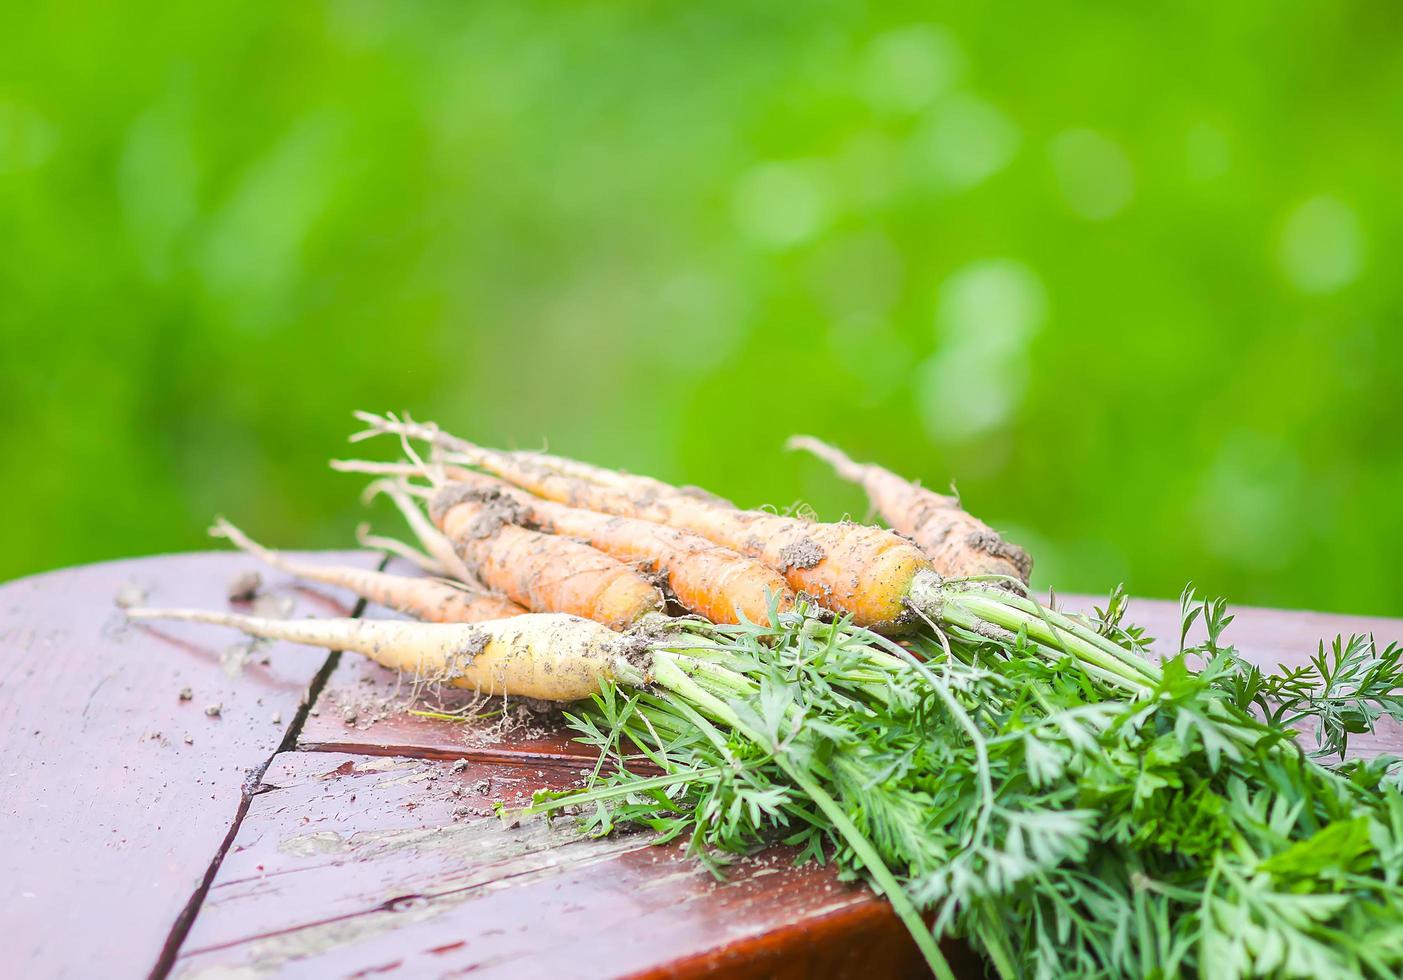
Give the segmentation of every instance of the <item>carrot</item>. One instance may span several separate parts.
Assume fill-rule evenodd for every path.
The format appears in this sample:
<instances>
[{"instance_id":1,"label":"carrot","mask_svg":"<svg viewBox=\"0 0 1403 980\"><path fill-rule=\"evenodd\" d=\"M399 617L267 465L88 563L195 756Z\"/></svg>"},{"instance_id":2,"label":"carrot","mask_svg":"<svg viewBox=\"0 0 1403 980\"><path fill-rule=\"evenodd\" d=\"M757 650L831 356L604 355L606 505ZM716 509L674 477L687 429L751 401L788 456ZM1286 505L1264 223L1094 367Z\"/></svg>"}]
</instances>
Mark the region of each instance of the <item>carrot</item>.
<instances>
[{"instance_id":1,"label":"carrot","mask_svg":"<svg viewBox=\"0 0 1403 980\"><path fill-rule=\"evenodd\" d=\"M938 582L928 559L916 546L890 531L848 523L826 524L763 512L741 510L702 491L677 488L653 479L612 472L542 454L492 451L440 431L437 427L357 413L375 431L396 433L426 440L449 453L449 460L478 466L534 494L569 505L683 528L755 559L782 573L792 589L812 596L828 609L851 615L856 624L886 632L899 632L914 626L918 618L912 606L912 590L925 581Z\"/></svg>"},{"instance_id":2,"label":"carrot","mask_svg":"<svg viewBox=\"0 0 1403 980\"><path fill-rule=\"evenodd\" d=\"M512 515L465 496L435 511L434 502L443 496L427 490L415 490L429 497L432 523L411 499L408 484L381 479L367 488L367 497L381 492L390 495L412 525L428 524L432 535L448 543L466 581L482 582L533 612L560 612L583 616L622 630L640 624L646 615L663 611L663 598L657 587L628 566L580 542L555 537L511 524ZM333 466L343 471L406 472L405 464L369 465L359 469L334 460ZM422 463L409 467L409 472L420 473L426 468ZM450 483L443 492L453 491ZM422 539L430 532L419 532Z\"/></svg>"},{"instance_id":3,"label":"carrot","mask_svg":"<svg viewBox=\"0 0 1403 980\"><path fill-rule=\"evenodd\" d=\"M228 539L240 549L272 566L304 579L345 588L371 601L422 620L433 622L473 622L503 618L523 614L525 610L504 598L472 590L440 579L407 577L345 566L314 565L297 561L260 545L225 519L219 517L210 531L211 535Z\"/></svg>"},{"instance_id":4,"label":"carrot","mask_svg":"<svg viewBox=\"0 0 1403 980\"><path fill-rule=\"evenodd\" d=\"M473 624L351 619L281 620L206 610L133 608L125 611L130 619L191 621L232 627L254 636L358 653L390 669L401 670L489 695L514 695L552 701L575 701L599 692L601 681L616 680L644 684L646 672L631 661L633 647L618 634L594 622L562 614L531 614Z\"/></svg>"},{"instance_id":5,"label":"carrot","mask_svg":"<svg viewBox=\"0 0 1403 980\"><path fill-rule=\"evenodd\" d=\"M789 448L804 450L827 462L841 478L861 486L878 512L894 528L912 538L931 559L936 570L945 577L996 576L1016 579L1025 586L1031 574L1032 560L1026 551L1003 540L996 532L963 509L957 497L935 493L874 464L857 464L840 450L810 436L795 436L789 440Z\"/></svg>"},{"instance_id":6,"label":"carrot","mask_svg":"<svg viewBox=\"0 0 1403 980\"><path fill-rule=\"evenodd\" d=\"M683 607L715 623L769 622L772 602L780 613L793 607L796 598L781 575L762 563L691 532L643 520L608 515L534 497L500 479L454 465L443 465L437 469L447 479L473 487L482 502L503 501L521 523L548 533L579 539L607 554L657 575ZM381 464L358 461L334 461L332 465L339 470L412 475L421 469L413 464Z\"/></svg>"},{"instance_id":7,"label":"carrot","mask_svg":"<svg viewBox=\"0 0 1403 980\"><path fill-rule=\"evenodd\" d=\"M488 504L474 498L474 488L464 484L447 483L434 494L429 506L431 518L449 539L472 572L491 587L532 611L573 613L620 630L639 625L645 617L662 612L664 604L660 590L633 568L586 544L568 538L549 535L511 523L513 515L497 503Z\"/></svg>"}]
</instances>

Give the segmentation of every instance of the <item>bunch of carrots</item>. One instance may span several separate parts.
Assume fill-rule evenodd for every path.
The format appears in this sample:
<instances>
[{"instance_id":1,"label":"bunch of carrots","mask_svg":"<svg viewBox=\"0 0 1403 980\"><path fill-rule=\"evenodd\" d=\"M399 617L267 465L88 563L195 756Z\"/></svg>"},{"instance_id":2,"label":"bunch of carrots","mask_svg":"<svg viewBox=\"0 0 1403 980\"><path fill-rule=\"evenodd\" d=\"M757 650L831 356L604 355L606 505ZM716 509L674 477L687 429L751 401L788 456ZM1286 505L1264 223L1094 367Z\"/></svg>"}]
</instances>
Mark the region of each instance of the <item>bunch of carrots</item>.
<instances>
[{"instance_id":1,"label":"bunch of carrots","mask_svg":"<svg viewBox=\"0 0 1403 980\"><path fill-rule=\"evenodd\" d=\"M1141 632L1122 624L1118 595L1097 618L1068 615L1029 596L1030 557L946 497L806 436L791 441L863 488L890 529L742 509L707 492L542 453L495 451L409 419L357 413L368 429L352 439L394 436L404 451L399 462L334 461L335 469L373 477L368 494L387 496L403 515L415 543L363 538L420 566L422 577L305 564L268 550L222 519L211 532L293 575L346 588L410 620L281 620L202 610L129 609L134 619L183 619L235 627L253 635L360 653L387 667L483 693L571 703L570 722L620 764L579 793L539 799L533 813L591 804L601 832L620 822L646 823L666 838L689 832L697 855L786 839L810 858L834 857L890 898L937 976L952 976L936 941L944 934L964 934L1003 976L1209 972L1208 948L1240 928L1214 919L1208 899L1225 895L1228 871L1213 862L1250 846L1231 816L1208 858L1156 840L1151 861L1124 827L1096 854L1095 812L1134 821L1161 786L1087 795L1079 782L1160 730L1177 740L1178 794L1191 784L1226 796L1272 777L1311 798L1291 822L1278 821L1279 850L1287 852L1331 824L1334 802L1403 833L1403 801L1378 768L1332 769L1305 760L1285 727L1261 717L1270 686L1243 687L1251 672L1209 636L1215 670L1192 674L1151 658ZM1394 966L1403 961L1403 934L1320 954L1317 934L1349 935L1346 910L1321 907L1241 936L1228 975ZM1362 898L1403 911L1398 872L1373 874L1354 856ZM1374 718L1403 708L1377 687L1353 692ZM1109 895L1137 911L1119 926L1093 906ZM1180 924L1170 917L1197 901L1199 910ZM639 758L662 776L630 772ZM1099 778L1132 780L1131 768Z\"/></svg>"}]
</instances>

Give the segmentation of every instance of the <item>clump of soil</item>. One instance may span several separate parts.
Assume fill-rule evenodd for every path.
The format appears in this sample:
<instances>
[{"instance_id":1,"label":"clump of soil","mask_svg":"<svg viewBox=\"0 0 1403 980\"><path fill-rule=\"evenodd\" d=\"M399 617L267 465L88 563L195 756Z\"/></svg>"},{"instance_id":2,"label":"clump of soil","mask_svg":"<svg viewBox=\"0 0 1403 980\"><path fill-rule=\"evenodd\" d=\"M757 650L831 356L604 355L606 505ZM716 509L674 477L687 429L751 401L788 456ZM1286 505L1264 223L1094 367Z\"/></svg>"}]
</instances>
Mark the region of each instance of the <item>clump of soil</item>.
<instances>
[{"instance_id":1,"label":"clump of soil","mask_svg":"<svg viewBox=\"0 0 1403 980\"><path fill-rule=\"evenodd\" d=\"M227 595L230 602L253 602L262 586L262 577L259 571L252 569L241 572L232 578L228 585Z\"/></svg>"},{"instance_id":2,"label":"clump of soil","mask_svg":"<svg viewBox=\"0 0 1403 980\"><path fill-rule=\"evenodd\" d=\"M793 569L805 570L815 567L825 558L825 553L821 546L807 536L795 541L781 549L779 556L781 571L787 571Z\"/></svg>"}]
</instances>

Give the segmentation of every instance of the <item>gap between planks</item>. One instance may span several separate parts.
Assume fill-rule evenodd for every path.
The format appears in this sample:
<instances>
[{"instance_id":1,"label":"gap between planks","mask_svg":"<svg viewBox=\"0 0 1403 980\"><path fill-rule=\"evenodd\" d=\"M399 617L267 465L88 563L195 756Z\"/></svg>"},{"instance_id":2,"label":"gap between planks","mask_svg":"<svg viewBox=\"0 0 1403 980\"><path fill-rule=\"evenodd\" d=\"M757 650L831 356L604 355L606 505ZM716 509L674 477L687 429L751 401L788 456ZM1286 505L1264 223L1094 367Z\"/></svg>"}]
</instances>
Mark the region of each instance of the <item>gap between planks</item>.
<instances>
[{"instance_id":1,"label":"gap between planks","mask_svg":"<svg viewBox=\"0 0 1403 980\"><path fill-rule=\"evenodd\" d=\"M280 743L262 764L247 772L237 808L228 831L212 858L201 881L172 925L157 961L148 975L148 980L167 980L174 967L180 951L205 901L221 865L233 843L248 812L251 798L257 793L264 776L278 755L295 749L305 721L339 662L342 652L332 651L314 677ZM359 597L348 618L360 618L367 606L366 600ZM383 570L389 562L389 556L385 556L376 567L377 571Z\"/></svg>"}]
</instances>

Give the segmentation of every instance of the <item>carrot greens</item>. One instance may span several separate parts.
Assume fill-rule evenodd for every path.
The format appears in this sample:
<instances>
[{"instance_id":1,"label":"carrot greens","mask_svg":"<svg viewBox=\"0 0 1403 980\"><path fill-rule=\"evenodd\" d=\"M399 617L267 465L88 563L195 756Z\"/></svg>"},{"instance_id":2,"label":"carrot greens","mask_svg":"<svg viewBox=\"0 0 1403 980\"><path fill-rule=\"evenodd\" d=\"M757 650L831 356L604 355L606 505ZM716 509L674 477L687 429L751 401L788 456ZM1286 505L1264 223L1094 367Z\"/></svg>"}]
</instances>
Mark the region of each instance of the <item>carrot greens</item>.
<instances>
[{"instance_id":1,"label":"carrot greens","mask_svg":"<svg viewBox=\"0 0 1403 980\"><path fill-rule=\"evenodd\" d=\"M615 763L578 793L539 795L530 813L575 808L597 834L626 822L645 824L666 840L683 839L721 875L725 856L780 839L796 848L796 861L832 858L894 899L934 915L934 936L964 935L1006 976L1395 975L1403 960L1403 800L1388 759L1323 767L1301 750L1289 722L1395 712L1403 678L1396 647L1379 654L1354 641L1319 668L1325 687L1303 674L1287 685L1258 683L1221 637L1227 618L1220 603L1185 602L1187 624L1205 616L1208 638L1154 664L1127 637L1144 636L1121 622L1124 596L1114 596L1100 616L1081 618L1048 611L1040 631L1032 614L997 636L952 624L910 641L922 664L892 642L844 621L822 622L808 608L781 615L779 626L714 626L671 639L677 676L657 674L652 690L609 685L569 718L581 738ZM952 586L946 609L977 593L982 607L1005 602L1012 623L1024 602L1000 589ZM1319 693L1344 674L1368 683L1347 682L1349 706ZM1118 657L1088 656L1118 645ZM945 970L926 942L933 969Z\"/></svg>"}]
</instances>

